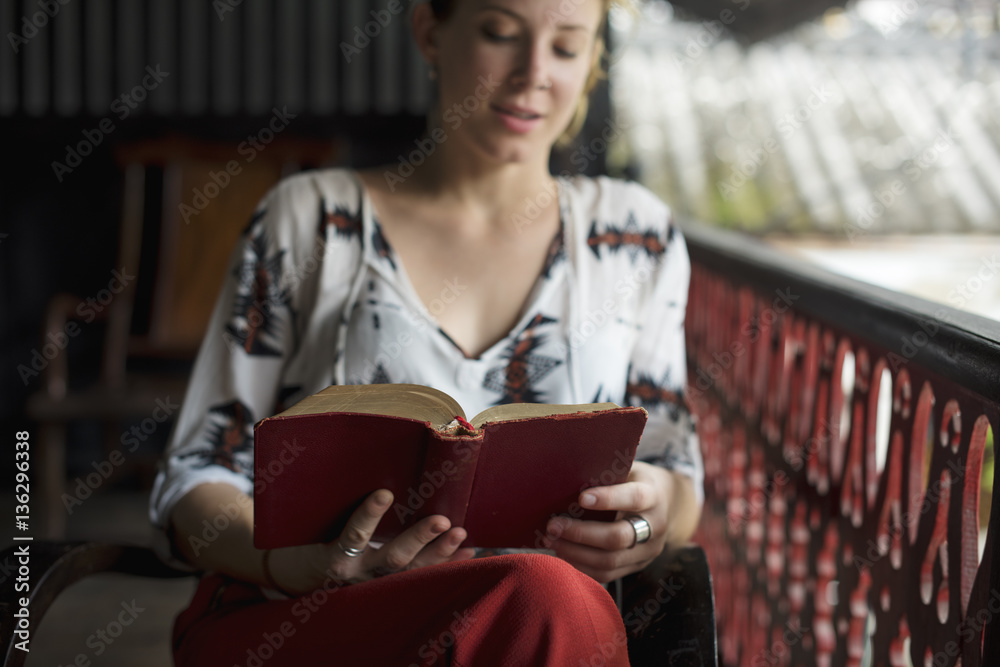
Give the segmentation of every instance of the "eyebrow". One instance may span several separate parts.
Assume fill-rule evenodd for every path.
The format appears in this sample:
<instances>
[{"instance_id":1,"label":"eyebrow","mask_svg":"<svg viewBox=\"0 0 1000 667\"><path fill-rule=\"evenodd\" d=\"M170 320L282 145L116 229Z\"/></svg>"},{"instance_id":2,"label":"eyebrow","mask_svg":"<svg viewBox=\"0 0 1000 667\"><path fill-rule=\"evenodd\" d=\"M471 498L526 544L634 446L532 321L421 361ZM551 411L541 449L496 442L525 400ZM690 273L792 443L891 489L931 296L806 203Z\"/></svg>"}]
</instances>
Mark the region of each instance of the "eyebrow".
<instances>
[{"instance_id":1,"label":"eyebrow","mask_svg":"<svg viewBox=\"0 0 1000 667\"><path fill-rule=\"evenodd\" d=\"M491 10L500 12L508 15L520 21L524 22L524 17L517 13L507 8L495 5L486 5L479 11L487 11ZM564 24L556 26L556 30L588 31L588 27L578 24Z\"/></svg>"}]
</instances>

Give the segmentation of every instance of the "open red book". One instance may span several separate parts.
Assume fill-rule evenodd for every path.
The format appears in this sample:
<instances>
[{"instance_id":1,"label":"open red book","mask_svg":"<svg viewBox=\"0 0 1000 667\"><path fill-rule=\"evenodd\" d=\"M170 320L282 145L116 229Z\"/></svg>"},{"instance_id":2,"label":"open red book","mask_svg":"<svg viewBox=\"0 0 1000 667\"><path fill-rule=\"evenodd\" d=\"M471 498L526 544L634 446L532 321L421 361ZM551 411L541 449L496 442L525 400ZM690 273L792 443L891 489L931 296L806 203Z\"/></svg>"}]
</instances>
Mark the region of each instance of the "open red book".
<instances>
[{"instance_id":1,"label":"open red book","mask_svg":"<svg viewBox=\"0 0 1000 667\"><path fill-rule=\"evenodd\" d=\"M332 386L303 400L287 410L255 424L255 547L265 549L337 540L352 512L375 490L386 487L395 495L372 540L386 542L426 516L442 514L469 533L463 546L522 548L540 548L548 518L557 514L592 520L613 520L617 512L584 510L576 502L582 489L625 482L648 415L642 407L620 407L612 403L572 405L512 404L491 407L468 421L456 401L437 389L411 384Z\"/></svg>"}]
</instances>

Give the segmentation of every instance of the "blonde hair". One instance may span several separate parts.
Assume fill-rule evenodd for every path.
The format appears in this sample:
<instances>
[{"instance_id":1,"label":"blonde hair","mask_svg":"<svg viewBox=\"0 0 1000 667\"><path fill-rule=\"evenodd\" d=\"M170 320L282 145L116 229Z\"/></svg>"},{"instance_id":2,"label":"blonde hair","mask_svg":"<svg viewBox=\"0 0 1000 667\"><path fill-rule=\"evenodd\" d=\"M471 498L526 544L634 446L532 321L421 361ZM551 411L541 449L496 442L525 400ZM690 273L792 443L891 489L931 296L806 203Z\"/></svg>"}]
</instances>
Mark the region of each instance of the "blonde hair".
<instances>
[{"instance_id":1,"label":"blonde hair","mask_svg":"<svg viewBox=\"0 0 1000 667\"><path fill-rule=\"evenodd\" d=\"M608 78L604 69L605 42L603 36L609 12L613 4L617 4L615 0L600 0L602 6L601 19L595 38L594 55L591 67L580 98L569 123L564 131L556 141L556 146L565 147L571 144L582 128L586 120L589 108L589 96L600 80ZM452 13L456 0L428 0L436 19L444 22Z\"/></svg>"},{"instance_id":2,"label":"blonde hair","mask_svg":"<svg viewBox=\"0 0 1000 667\"><path fill-rule=\"evenodd\" d=\"M594 54L590 70L579 100L569 123L564 131L556 141L556 145L560 147L569 146L583 128L589 111L589 96L599 81L608 78L603 63L606 49L603 35L609 11L613 0L602 0L602 19L595 37Z\"/></svg>"}]
</instances>

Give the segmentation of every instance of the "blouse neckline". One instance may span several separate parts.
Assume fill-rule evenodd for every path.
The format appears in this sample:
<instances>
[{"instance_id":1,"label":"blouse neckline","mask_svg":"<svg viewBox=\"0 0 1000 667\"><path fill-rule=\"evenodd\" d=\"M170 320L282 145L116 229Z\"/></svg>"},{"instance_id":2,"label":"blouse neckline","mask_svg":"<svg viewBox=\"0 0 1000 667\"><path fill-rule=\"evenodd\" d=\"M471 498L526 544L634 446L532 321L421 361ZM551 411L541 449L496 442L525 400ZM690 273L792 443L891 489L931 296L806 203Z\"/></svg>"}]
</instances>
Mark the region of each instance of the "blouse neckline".
<instances>
[{"instance_id":1,"label":"blouse neckline","mask_svg":"<svg viewBox=\"0 0 1000 667\"><path fill-rule=\"evenodd\" d=\"M476 357L470 357L440 325L419 296L401 260L389 244L376 217L374 207L367 188L356 170L351 170L351 174L358 185L361 208L363 257L364 261L398 289L404 302L436 331L435 338L445 344L453 355L457 355L459 361L471 364L478 364L495 358L524 330L535 314L535 307L555 286L564 270L559 270L559 276L547 275L548 263L539 274L522 307L521 314L513 328ZM561 237L561 252L565 253L569 243L567 232L573 225L567 225L570 205L567 184L562 176L555 176L560 225L552 241ZM392 270L387 272L385 265L387 259ZM384 256L376 246L381 244L384 249Z\"/></svg>"}]
</instances>

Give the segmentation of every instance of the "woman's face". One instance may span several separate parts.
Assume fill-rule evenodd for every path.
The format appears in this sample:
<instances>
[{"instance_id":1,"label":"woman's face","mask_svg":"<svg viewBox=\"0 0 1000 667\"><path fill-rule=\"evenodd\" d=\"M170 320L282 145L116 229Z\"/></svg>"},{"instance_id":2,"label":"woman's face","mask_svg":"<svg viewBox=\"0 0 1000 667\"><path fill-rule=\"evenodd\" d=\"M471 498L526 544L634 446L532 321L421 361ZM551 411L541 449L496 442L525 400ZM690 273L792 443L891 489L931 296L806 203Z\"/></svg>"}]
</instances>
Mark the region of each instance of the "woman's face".
<instances>
[{"instance_id":1,"label":"woman's face","mask_svg":"<svg viewBox=\"0 0 1000 667\"><path fill-rule=\"evenodd\" d=\"M502 162L521 162L534 158L546 159L552 145L564 131L573 116L593 62L596 34L601 18L601 0L456 0L452 15L437 27L432 62L438 69L443 131Z\"/></svg>"}]
</instances>

